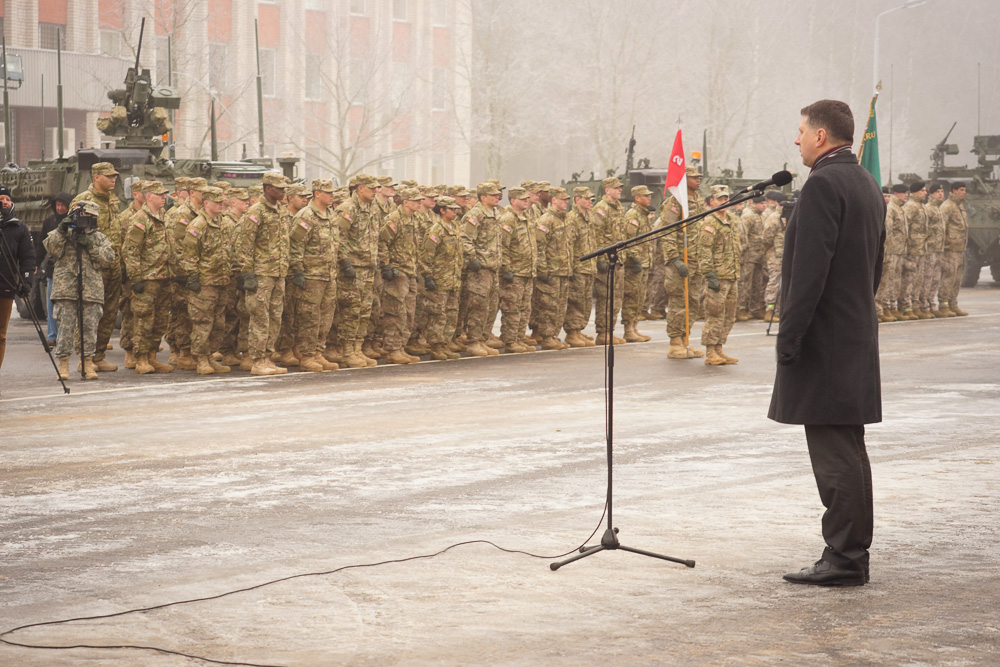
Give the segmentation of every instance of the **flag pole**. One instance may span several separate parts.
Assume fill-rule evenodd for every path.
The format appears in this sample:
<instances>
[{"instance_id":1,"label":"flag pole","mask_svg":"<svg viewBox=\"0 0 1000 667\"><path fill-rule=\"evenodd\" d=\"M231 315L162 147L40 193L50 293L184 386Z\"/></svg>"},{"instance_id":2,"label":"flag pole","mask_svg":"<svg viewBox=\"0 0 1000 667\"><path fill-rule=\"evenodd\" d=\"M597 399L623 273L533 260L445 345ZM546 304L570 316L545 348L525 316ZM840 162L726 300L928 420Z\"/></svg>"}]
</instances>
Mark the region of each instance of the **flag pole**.
<instances>
[{"instance_id":1,"label":"flag pole","mask_svg":"<svg viewBox=\"0 0 1000 667\"><path fill-rule=\"evenodd\" d=\"M870 103L869 112L866 122L866 132L868 125L870 123L879 92L882 86L881 81L879 81L876 87L874 95ZM860 146L857 157L859 164L863 155L866 143L863 135L861 146Z\"/></svg>"}]
</instances>

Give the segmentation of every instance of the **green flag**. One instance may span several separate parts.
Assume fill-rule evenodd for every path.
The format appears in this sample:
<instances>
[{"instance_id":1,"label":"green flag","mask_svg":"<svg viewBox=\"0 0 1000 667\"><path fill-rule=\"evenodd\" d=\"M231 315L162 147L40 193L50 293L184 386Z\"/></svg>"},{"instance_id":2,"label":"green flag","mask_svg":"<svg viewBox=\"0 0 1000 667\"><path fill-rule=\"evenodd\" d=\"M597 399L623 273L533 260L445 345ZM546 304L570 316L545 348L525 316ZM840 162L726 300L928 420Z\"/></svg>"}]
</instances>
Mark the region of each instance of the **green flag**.
<instances>
[{"instance_id":1,"label":"green flag","mask_svg":"<svg viewBox=\"0 0 1000 667\"><path fill-rule=\"evenodd\" d=\"M877 183L881 186L880 168L875 104L877 99L877 94L872 99L868 121L859 153L860 164L873 175Z\"/></svg>"}]
</instances>

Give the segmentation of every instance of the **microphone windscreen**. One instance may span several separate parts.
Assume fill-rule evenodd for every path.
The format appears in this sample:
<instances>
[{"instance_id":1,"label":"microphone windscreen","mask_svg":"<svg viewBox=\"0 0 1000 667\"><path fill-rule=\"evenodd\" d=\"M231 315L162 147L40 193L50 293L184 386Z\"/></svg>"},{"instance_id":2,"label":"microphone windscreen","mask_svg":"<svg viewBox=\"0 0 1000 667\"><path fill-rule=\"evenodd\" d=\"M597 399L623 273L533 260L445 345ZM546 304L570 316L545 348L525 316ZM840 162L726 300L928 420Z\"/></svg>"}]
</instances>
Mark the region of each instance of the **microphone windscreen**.
<instances>
[{"instance_id":1,"label":"microphone windscreen","mask_svg":"<svg viewBox=\"0 0 1000 667\"><path fill-rule=\"evenodd\" d=\"M781 187L788 184L792 181L792 176L790 172L785 170L774 173L772 177L773 182L776 186Z\"/></svg>"}]
</instances>

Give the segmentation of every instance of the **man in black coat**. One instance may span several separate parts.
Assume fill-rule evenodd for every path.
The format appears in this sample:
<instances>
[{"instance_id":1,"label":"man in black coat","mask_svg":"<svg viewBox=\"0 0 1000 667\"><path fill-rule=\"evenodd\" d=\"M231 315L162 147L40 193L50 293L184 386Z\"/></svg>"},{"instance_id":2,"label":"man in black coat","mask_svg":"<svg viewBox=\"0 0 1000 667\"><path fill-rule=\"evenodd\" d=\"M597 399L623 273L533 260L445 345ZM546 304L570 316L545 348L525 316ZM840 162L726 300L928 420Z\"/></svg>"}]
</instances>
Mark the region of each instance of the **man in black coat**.
<instances>
[{"instance_id":1,"label":"man in black coat","mask_svg":"<svg viewBox=\"0 0 1000 667\"><path fill-rule=\"evenodd\" d=\"M5 186L0 186L0 244L0 368L2 364L6 348L6 334L15 296L23 298L27 297L35 269L35 257L29 230L16 216L10 190Z\"/></svg>"},{"instance_id":2,"label":"man in black coat","mask_svg":"<svg viewBox=\"0 0 1000 667\"><path fill-rule=\"evenodd\" d=\"M822 100L803 109L797 143L805 166L812 168L785 231L781 278L781 323L776 346L778 366L768 418L782 423L803 424L821 501L827 509L821 522L827 547L816 564L783 577L790 582L818 585L864 585L868 580L868 551L874 534L871 471L864 440L864 425L881 421L881 399L877 318L874 296L881 278L886 208L879 186L851 152L854 124L850 108L841 101Z\"/></svg>"}]
</instances>

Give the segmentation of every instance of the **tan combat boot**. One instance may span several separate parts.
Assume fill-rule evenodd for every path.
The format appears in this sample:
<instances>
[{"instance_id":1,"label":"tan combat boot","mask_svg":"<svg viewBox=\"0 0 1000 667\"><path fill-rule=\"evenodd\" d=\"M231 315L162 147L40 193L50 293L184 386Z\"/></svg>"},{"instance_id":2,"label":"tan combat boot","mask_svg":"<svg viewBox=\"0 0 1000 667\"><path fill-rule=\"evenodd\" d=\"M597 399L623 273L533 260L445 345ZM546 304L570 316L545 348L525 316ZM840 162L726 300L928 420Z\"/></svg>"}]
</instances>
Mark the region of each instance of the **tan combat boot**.
<instances>
[{"instance_id":1,"label":"tan combat boot","mask_svg":"<svg viewBox=\"0 0 1000 667\"><path fill-rule=\"evenodd\" d=\"M344 346L339 344L335 344L333 345L328 345L322 355L328 362L336 363L340 364L344 363Z\"/></svg>"},{"instance_id":2,"label":"tan combat boot","mask_svg":"<svg viewBox=\"0 0 1000 667\"><path fill-rule=\"evenodd\" d=\"M132 349L131 348L126 351L124 366L127 369L135 369L137 361Z\"/></svg>"},{"instance_id":3,"label":"tan combat boot","mask_svg":"<svg viewBox=\"0 0 1000 667\"><path fill-rule=\"evenodd\" d=\"M704 357L706 353L701 350L696 348L688 347L687 350L688 358L699 358Z\"/></svg>"},{"instance_id":4,"label":"tan combat boot","mask_svg":"<svg viewBox=\"0 0 1000 667\"><path fill-rule=\"evenodd\" d=\"M226 373L231 372L231 367L220 362L214 359L214 355L207 357L210 365L216 373Z\"/></svg>"},{"instance_id":5,"label":"tan combat boot","mask_svg":"<svg viewBox=\"0 0 1000 667\"><path fill-rule=\"evenodd\" d=\"M176 368L180 370L197 370L197 362L193 357L189 348L182 348L177 358Z\"/></svg>"},{"instance_id":6,"label":"tan combat boot","mask_svg":"<svg viewBox=\"0 0 1000 667\"><path fill-rule=\"evenodd\" d=\"M60 357L58 364L58 372L60 379L65 380L69 379L69 357Z\"/></svg>"},{"instance_id":7,"label":"tan combat boot","mask_svg":"<svg viewBox=\"0 0 1000 667\"><path fill-rule=\"evenodd\" d=\"M283 374L287 373L287 368L282 366L278 366L271 357L265 357L263 361L270 368L277 374Z\"/></svg>"},{"instance_id":8,"label":"tan combat boot","mask_svg":"<svg viewBox=\"0 0 1000 667\"><path fill-rule=\"evenodd\" d=\"M739 359L728 355L723 351L723 345L717 345L716 350L717 354L724 359L726 364L734 364L738 363Z\"/></svg>"},{"instance_id":9,"label":"tan combat boot","mask_svg":"<svg viewBox=\"0 0 1000 667\"><path fill-rule=\"evenodd\" d=\"M265 358L258 358L252 360L252 366L250 371L251 375L264 376L276 375L279 374L276 368L268 363Z\"/></svg>"},{"instance_id":10,"label":"tan combat boot","mask_svg":"<svg viewBox=\"0 0 1000 667\"><path fill-rule=\"evenodd\" d=\"M430 353L433 360L450 360L449 352L444 344L432 344L431 346Z\"/></svg>"},{"instance_id":11,"label":"tan combat boot","mask_svg":"<svg viewBox=\"0 0 1000 667\"><path fill-rule=\"evenodd\" d=\"M707 352L704 363L711 366L718 365L723 365L727 363L724 358L718 354L717 350L718 346L710 345L706 347Z\"/></svg>"},{"instance_id":12,"label":"tan combat boot","mask_svg":"<svg viewBox=\"0 0 1000 667\"><path fill-rule=\"evenodd\" d=\"M748 321L752 318L751 314L745 309L740 309L736 315L735 320L739 322Z\"/></svg>"},{"instance_id":13,"label":"tan combat boot","mask_svg":"<svg viewBox=\"0 0 1000 667\"><path fill-rule=\"evenodd\" d=\"M318 355L315 356L302 358L299 365L300 370L310 372L323 372L327 369L317 359Z\"/></svg>"},{"instance_id":14,"label":"tan combat boot","mask_svg":"<svg viewBox=\"0 0 1000 667\"><path fill-rule=\"evenodd\" d=\"M641 340L638 342L647 342L651 340L651 337L642 333L638 331L637 327L637 323L632 323L632 329L633 335L638 337Z\"/></svg>"},{"instance_id":15,"label":"tan combat boot","mask_svg":"<svg viewBox=\"0 0 1000 667\"><path fill-rule=\"evenodd\" d=\"M539 350L532 339L525 338L518 341L518 344L524 348L523 352L535 352Z\"/></svg>"},{"instance_id":16,"label":"tan combat boot","mask_svg":"<svg viewBox=\"0 0 1000 667\"><path fill-rule=\"evenodd\" d=\"M84 359L84 380L94 380L98 379L98 375L96 365L92 357ZM116 365L114 369L118 369Z\"/></svg>"},{"instance_id":17,"label":"tan combat boot","mask_svg":"<svg viewBox=\"0 0 1000 667\"><path fill-rule=\"evenodd\" d=\"M95 371L104 372L112 372L117 371L118 367L117 365L106 361L103 355L99 356L95 355L92 359L95 369Z\"/></svg>"},{"instance_id":18,"label":"tan combat boot","mask_svg":"<svg viewBox=\"0 0 1000 667\"><path fill-rule=\"evenodd\" d=\"M343 363L350 368L364 368L368 367L368 358L363 356L360 349L360 343L348 342L344 344L345 353L343 357Z\"/></svg>"},{"instance_id":19,"label":"tan combat boot","mask_svg":"<svg viewBox=\"0 0 1000 667\"><path fill-rule=\"evenodd\" d=\"M252 370L253 360L248 353L243 353L241 360L239 365L241 370L248 371Z\"/></svg>"},{"instance_id":20,"label":"tan combat boot","mask_svg":"<svg viewBox=\"0 0 1000 667\"><path fill-rule=\"evenodd\" d=\"M214 374L215 372L210 363L207 355L195 355L196 369L196 374L203 375Z\"/></svg>"},{"instance_id":21,"label":"tan combat boot","mask_svg":"<svg viewBox=\"0 0 1000 667\"><path fill-rule=\"evenodd\" d=\"M450 352L457 353L461 353L465 348L455 339L453 339L447 343L446 346Z\"/></svg>"},{"instance_id":22,"label":"tan combat boot","mask_svg":"<svg viewBox=\"0 0 1000 667\"><path fill-rule=\"evenodd\" d=\"M595 345L605 345L609 344L609 339L614 337L609 337L608 332L603 333L598 333L595 340Z\"/></svg>"},{"instance_id":23,"label":"tan combat boot","mask_svg":"<svg viewBox=\"0 0 1000 667\"><path fill-rule=\"evenodd\" d=\"M574 330L567 331L565 338L565 342L574 348L586 347L586 343L579 330L574 329Z\"/></svg>"},{"instance_id":24,"label":"tan combat boot","mask_svg":"<svg viewBox=\"0 0 1000 667\"><path fill-rule=\"evenodd\" d=\"M957 302L954 302L949 305L949 309L957 316L968 316L969 313L960 308Z\"/></svg>"},{"instance_id":25,"label":"tan combat boot","mask_svg":"<svg viewBox=\"0 0 1000 667\"><path fill-rule=\"evenodd\" d=\"M413 363L412 358L401 349L393 350L389 352L386 358L386 363L403 365Z\"/></svg>"},{"instance_id":26,"label":"tan combat boot","mask_svg":"<svg viewBox=\"0 0 1000 667\"><path fill-rule=\"evenodd\" d=\"M779 314L777 309L772 305L766 307L763 319L766 322L779 322Z\"/></svg>"},{"instance_id":27,"label":"tan combat boot","mask_svg":"<svg viewBox=\"0 0 1000 667\"><path fill-rule=\"evenodd\" d=\"M362 354L368 358L376 360L382 358L383 355L378 352L375 348L370 340L365 340L362 345Z\"/></svg>"},{"instance_id":28,"label":"tan combat boot","mask_svg":"<svg viewBox=\"0 0 1000 667\"><path fill-rule=\"evenodd\" d=\"M668 359L688 359L687 348L684 346L683 337L671 337L667 355Z\"/></svg>"},{"instance_id":29,"label":"tan combat boot","mask_svg":"<svg viewBox=\"0 0 1000 667\"><path fill-rule=\"evenodd\" d=\"M542 350L559 350L564 349L563 344L557 337L550 336L542 339L541 346Z\"/></svg>"},{"instance_id":30,"label":"tan combat boot","mask_svg":"<svg viewBox=\"0 0 1000 667\"><path fill-rule=\"evenodd\" d=\"M405 349L406 353L416 356L428 355L430 352L429 348L418 339L414 339L405 344Z\"/></svg>"},{"instance_id":31,"label":"tan combat boot","mask_svg":"<svg viewBox=\"0 0 1000 667\"><path fill-rule=\"evenodd\" d=\"M224 365L235 366L239 366L241 362L241 358L238 356L230 352L224 354L220 360L220 363Z\"/></svg>"},{"instance_id":32,"label":"tan combat boot","mask_svg":"<svg viewBox=\"0 0 1000 667\"><path fill-rule=\"evenodd\" d=\"M364 354L363 349L363 341L358 340L356 343L357 350L361 357L365 359L367 367L372 367L377 366L378 363L376 359L371 358Z\"/></svg>"},{"instance_id":33,"label":"tan combat boot","mask_svg":"<svg viewBox=\"0 0 1000 667\"><path fill-rule=\"evenodd\" d=\"M291 348L287 348L276 352L276 353L272 358L276 365L282 367L292 367L300 365L299 359L294 354Z\"/></svg>"},{"instance_id":34,"label":"tan combat boot","mask_svg":"<svg viewBox=\"0 0 1000 667\"><path fill-rule=\"evenodd\" d=\"M482 341L473 341L466 345L465 351L469 356L484 357L490 356L489 350Z\"/></svg>"},{"instance_id":35,"label":"tan combat boot","mask_svg":"<svg viewBox=\"0 0 1000 667\"><path fill-rule=\"evenodd\" d=\"M155 372L154 368L149 361L150 354L148 353L138 354L136 358L136 365L135 370L137 374L146 374Z\"/></svg>"},{"instance_id":36,"label":"tan combat boot","mask_svg":"<svg viewBox=\"0 0 1000 667\"><path fill-rule=\"evenodd\" d=\"M338 370L340 367L338 363L328 361L322 354L317 352L312 358L316 360L319 364L323 366L324 370L330 371L331 370Z\"/></svg>"},{"instance_id":37,"label":"tan combat boot","mask_svg":"<svg viewBox=\"0 0 1000 667\"><path fill-rule=\"evenodd\" d=\"M156 352L151 352L146 355L147 356L146 360L149 366L151 366L156 373L169 373L174 371L174 366L167 364L163 364L156 359Z\"/></svg>"}]
</instances>

